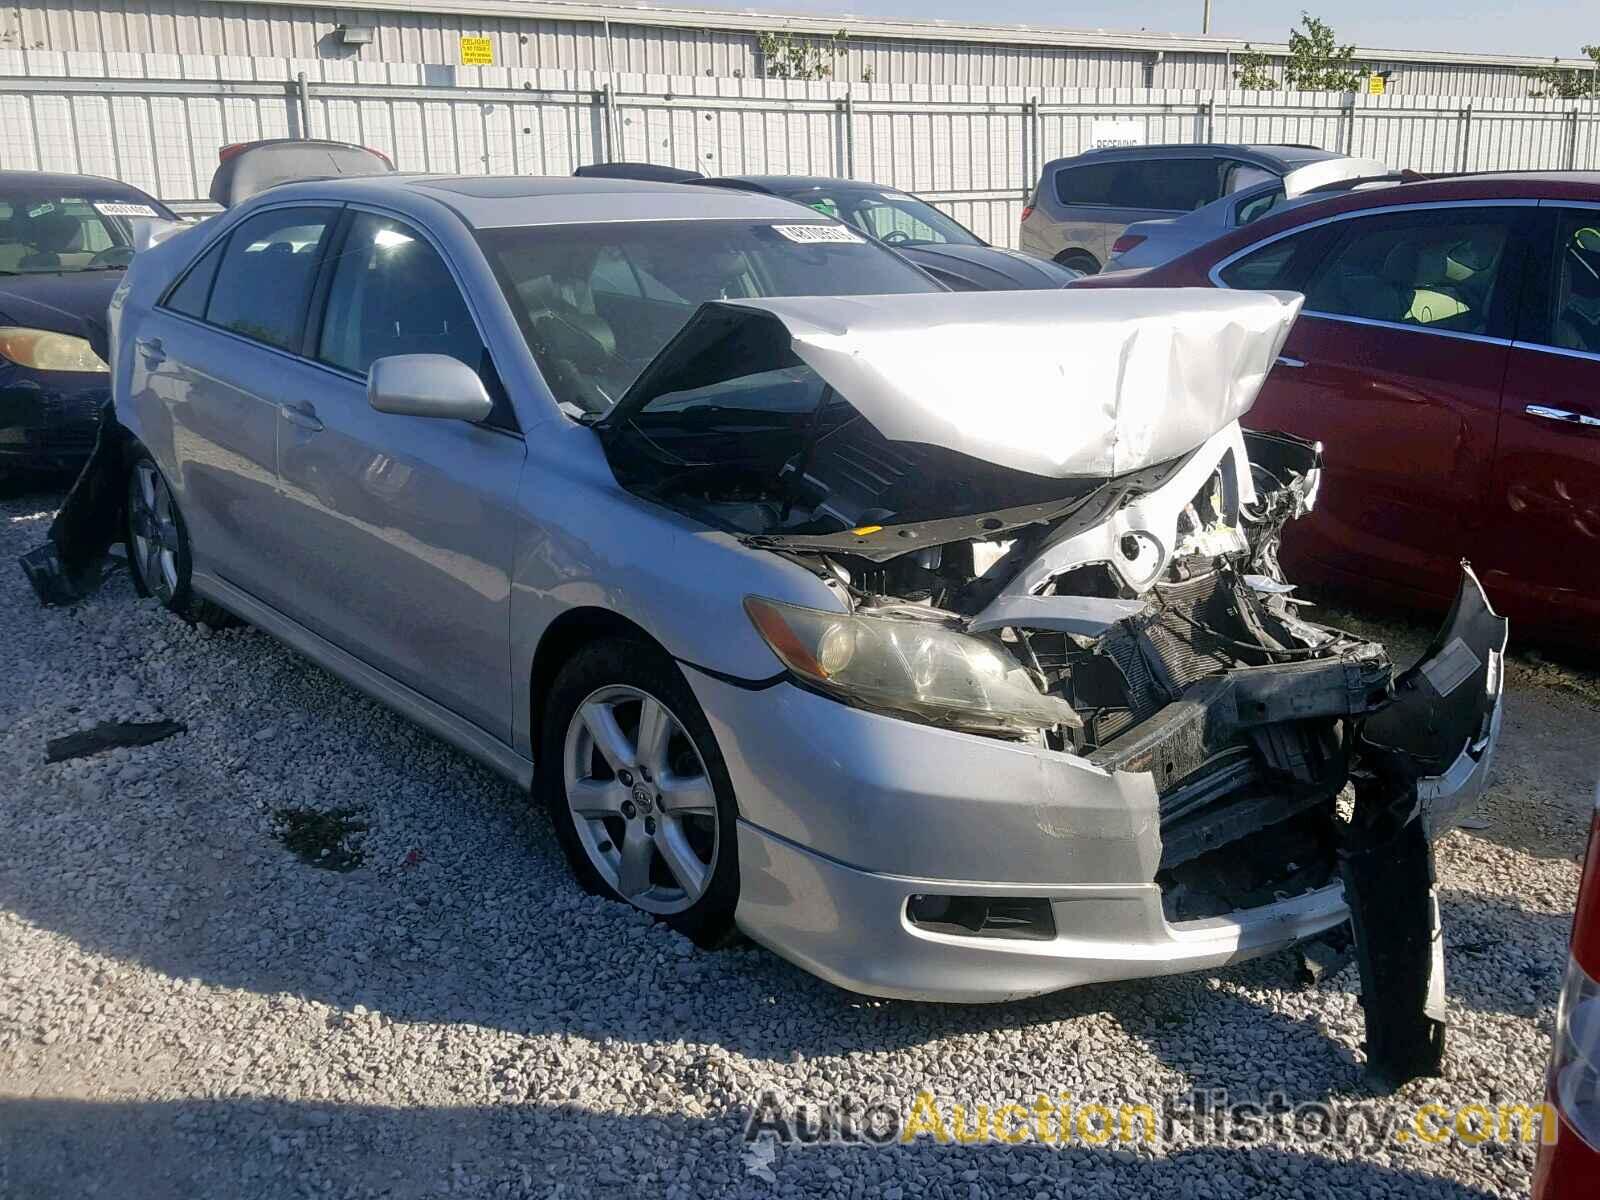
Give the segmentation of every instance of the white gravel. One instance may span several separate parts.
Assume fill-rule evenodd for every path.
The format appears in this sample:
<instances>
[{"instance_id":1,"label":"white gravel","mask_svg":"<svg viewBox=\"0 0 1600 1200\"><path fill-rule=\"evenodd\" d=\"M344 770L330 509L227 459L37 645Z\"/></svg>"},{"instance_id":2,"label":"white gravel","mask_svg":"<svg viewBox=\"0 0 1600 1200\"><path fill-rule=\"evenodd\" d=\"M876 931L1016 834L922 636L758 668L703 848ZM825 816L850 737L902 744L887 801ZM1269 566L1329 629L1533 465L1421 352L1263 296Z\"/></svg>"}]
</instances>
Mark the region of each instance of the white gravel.
<instances>
[{"instance_id":1,"label":"white gravel","mask_svg":"<svg viewBox=\"0 0 1600 1200\"><path fill-rule=\"evenodd\" d=\"M1100 987L989 1009L869 1002L843 994L754 947L707 955L632 910L582 895L570 881L545 821L509 786L252 629L194 630L135 597L123 573L76 610L40 610L13 559L44 537L55 494L0 502L0 610L6 614L0 690L0 1197L523 1196L1128 1197L1516 1196L1526 1193L1534 1153L1525 1145L1303 1143L1288 1135L1224 1144L1204 1131L1133 1151L1085 1146L795 1146L749 1155L740 1134L763 1090L822 1105L849 1091L909 1108L917 1091L994 1105L1044 1095L1157 1104L1198 1087L1226 1087L1234 1100L1324 1101L1341 1111L1538 1100L1593 779L1595 678L1527 659L1514 665L1500 765L1482 830L1450 834L1439 851L1453 1018L1447 1076L1382 1098L1364 1084L1354 968L1297 991L1290 954L1205 975ZM360 809L364 864L345 874L306 865L274 839L273 809ZM146 748L46 766L45 740L103 719L185 720L189 732ZM1395 627L1399 642L1420 642L1417 627Z\"/></svg>"}]
</instances>

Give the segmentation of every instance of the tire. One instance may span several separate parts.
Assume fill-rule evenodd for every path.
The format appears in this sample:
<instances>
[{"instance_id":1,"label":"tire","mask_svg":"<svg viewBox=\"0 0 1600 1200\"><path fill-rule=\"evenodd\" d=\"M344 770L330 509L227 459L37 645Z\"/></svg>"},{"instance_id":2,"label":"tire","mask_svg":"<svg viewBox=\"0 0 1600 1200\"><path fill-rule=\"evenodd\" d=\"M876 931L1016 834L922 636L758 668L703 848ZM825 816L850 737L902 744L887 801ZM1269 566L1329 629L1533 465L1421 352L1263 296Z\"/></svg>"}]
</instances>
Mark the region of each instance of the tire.
<instances>
[{"instance_id":1,"label":"tire","mask_svg":"<svg viewBox=\"0 0 1600 1200\"><path fill-rule=\"evenodd\" d=\"M195 595L191 586L191 558L189 537L175 498L152 457L140 448L129 459L124 520L124 537L129 567L136 592L143 597L156 597L167 609L190 623L201 622L218 628L237 623L237 619L218 606Z\"/></svg>"},{"instance_id":2,"label":"tire","mask_svg":"<svg viewBox=\"0 0 1600 1200\"><path fill-rule=\"evenodd\" d=\"M1080 271L1087 275L1094 275L1100 273L1101 265L1090 253L1083 251L1066 251L1056 257L1055 262L1059 265Z\"/></svg>"},{"instance_id":3,"label":"tire","mask_svg":"<svg viewBox=\"0 0 1600 1200\"><path fill-rule=\"evenodd\" d=\"M575 878L587 890L647 911L706 949L721 946L733 938L738 886L736 807L731 783L710 726L677 666L658 648L641 640L613 637L584 644L559 670L545 699L536 763L536 792L546 807Z\"/></svg>"}]
</instances>

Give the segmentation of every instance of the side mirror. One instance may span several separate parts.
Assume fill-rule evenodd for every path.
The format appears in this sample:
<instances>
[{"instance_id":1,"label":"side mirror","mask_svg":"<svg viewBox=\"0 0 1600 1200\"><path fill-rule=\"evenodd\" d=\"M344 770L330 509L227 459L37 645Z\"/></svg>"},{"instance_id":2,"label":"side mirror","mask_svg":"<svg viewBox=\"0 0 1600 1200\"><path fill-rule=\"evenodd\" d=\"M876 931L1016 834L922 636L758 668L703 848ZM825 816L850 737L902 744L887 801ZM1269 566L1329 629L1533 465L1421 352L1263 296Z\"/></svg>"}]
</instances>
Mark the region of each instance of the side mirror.
<instances>
[{"instance_id":1,"label":"side mirror","mask_svg":"<svg viewBox=\"0 0 1600 1200\"><path fill-rule=\"evenodd\" d=\"M478 422L488 417L493 406L479 374L456 358L438 354L409 354L384 357L372 362L368 376L368 400L373 409L391 414L450 419Z\"/></svg>"}]
</instances>

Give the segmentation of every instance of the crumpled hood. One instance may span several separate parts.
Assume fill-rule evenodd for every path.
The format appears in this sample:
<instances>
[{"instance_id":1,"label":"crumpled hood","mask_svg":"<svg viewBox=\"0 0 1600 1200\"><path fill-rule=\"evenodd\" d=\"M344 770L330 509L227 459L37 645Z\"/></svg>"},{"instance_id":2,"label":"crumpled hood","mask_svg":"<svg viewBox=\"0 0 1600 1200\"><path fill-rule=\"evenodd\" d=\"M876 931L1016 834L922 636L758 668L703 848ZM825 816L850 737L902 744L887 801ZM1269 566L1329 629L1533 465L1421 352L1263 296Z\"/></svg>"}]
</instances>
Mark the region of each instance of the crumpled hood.
<instances>
[{"instance_id":1,"label":"crumpled hood","mask_svg":"<svg viewBox=\"0 0 1600 1200\"><path fill-rule=\"evenodd\" d=\"M1304 301L1298 293L1179 289L1083 290L1053 290L734 300L719 307L755 310L782 322L795 353L889 439L937 445L1019 471L1054 478L1117 476L1184 454L1249 411Z\"/></svg>"},{"instance_id":2,"label":"crumpled hood","mask_svg":"<svg viewBox=\"0 0 1600 1200\"><path fill-rule=\"evenodd\" d=\"M124 275L121 269L78 273L42 273L0 277L0 324L47 330L81 337L88 336L89 328L85 323L86 318L104 325L111 296Z\"/></svg>"}]
</instances>

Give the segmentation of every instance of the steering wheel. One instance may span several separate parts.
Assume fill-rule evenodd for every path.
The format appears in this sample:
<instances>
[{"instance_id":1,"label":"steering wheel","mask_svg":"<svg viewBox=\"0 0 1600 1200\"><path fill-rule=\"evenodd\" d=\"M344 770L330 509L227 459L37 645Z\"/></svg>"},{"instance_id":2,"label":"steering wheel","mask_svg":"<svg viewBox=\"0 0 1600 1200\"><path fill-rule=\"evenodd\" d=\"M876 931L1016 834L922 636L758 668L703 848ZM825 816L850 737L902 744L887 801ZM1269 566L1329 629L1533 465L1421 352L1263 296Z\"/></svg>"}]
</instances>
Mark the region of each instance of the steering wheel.
<instances>
[{"instance_id":1,"label":"steering wheel","mask_svg":"<svg viewBox=\"0 0 1600 1200\"><path fill-rule=\"evenodd\" d=\"M95 253L87 265L91 267L112 266L128 266L134 254L132 247L122 246L113 246Z\"/></svg>"},{"instance_id":2,"label":"steering wheel","mask_svg":"<svg viewBox=\"0 0 1600 1200\"><path fill-rule=\"evenodd\" d=\"M885 244L892 245L903 245L912 241L911 235L902 230L892 230L882 235L881 239Z\"/></svg>"}]
</instances>

